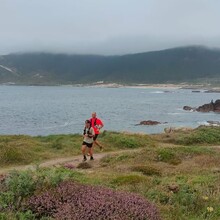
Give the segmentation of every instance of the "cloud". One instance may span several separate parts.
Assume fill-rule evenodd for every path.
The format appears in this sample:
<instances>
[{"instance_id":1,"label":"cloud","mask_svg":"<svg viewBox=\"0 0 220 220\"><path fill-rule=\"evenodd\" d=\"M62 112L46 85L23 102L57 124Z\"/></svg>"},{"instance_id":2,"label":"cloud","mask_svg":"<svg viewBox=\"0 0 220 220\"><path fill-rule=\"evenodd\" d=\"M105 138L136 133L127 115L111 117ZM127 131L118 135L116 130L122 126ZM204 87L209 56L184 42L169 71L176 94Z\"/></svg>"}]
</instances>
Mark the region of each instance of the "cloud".
<instances>
[{"instance_id":1,"label":"cloud","mask_svg":"<svg viewBox=\"0 0 220 220\"><path fill-rule=\"evenodd\" d=\"M220 47L220 30L218 27L220 16L219 12L220 4L219 0L186 0L182 1L170 0L119 0L104 1L102 0L67 0L63 1L57 0L40 0L36 1L24 0L0 0L0 25L1 29L0 42L0 54L22 51L40 51L59 52L76 53L117 54L132 53L153 50L157 50L177 46L197 44L204 44L208 46Z\"/></svg>"}]
</instances>

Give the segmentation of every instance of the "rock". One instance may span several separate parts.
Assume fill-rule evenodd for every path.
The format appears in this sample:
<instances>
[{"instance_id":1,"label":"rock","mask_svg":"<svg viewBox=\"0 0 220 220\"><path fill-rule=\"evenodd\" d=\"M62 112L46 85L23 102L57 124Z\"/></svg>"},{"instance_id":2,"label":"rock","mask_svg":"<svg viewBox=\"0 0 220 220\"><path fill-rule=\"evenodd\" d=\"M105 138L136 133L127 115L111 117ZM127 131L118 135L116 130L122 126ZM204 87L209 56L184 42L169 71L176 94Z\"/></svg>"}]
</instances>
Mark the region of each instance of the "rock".
<instances>
[{"instance_id":1,"label":"rock","mask_svg":"<svg viewBox=\"0 0 220 220\"><path fill-rule=\"evenodd\" d=\"M189 106L184 106L183 109L184 110L190 111L194 109L193 108Z\"/></svg>"},{"instance_id":2,"label":"rock","mask_svg":"<svg viewBox=\"0 0 220 220\"><path fill-rule=\"evenodd\" d=\"M213 103L213 99L210 103L206 104L203 105L198 107L199 108L195 108L188 106L184 106L183 109L189 111L194 110L192 111L205 112L209 112L211 111L216 112L220 112L220 101L219 99L217 100L214 102Z\"/></svg>"},{"instance_id":3,"label":"rock","mask_svg":"<svg viewBox=\"0 0 220 220\"><path fill-rule=\"evenodd\" d=\"M220 173L220 168L213 168L212 171L214 173Z\"/></svg>"},{"instance_id":4,"label":"rock","mask_svg":"<svg viewBox=\"0 0 220 220\"><path fill-rule=\"evenodd\" d=\"M6 175L1 174L0 177L0 183L3 183L5 180L6 179Z\"/></svg>"},{"instance_id":5,"label":"rock","mask_svg":"<svg viewBox=\"0 0 220 220\"><path fill-rule=\"evenodd\" d=\"M218 121L207 121L207 123L211 124L209 125L220 126L220 122Z\"/></svg>"},{"instance_id":6,"label":"rock","mask_svg":"<svg viewBox=\"0 0 220 220\"><path fill-rule=\"evenodd\" d=\"M168 189L171 191L175 193L179 191L179 185L177 184L172 184L168 186Z\"/></svg>"},{"instance_id":7,"label":"rock","mask_svg":"<svg viewBox=\"0 0 220 220\"><path fill-rule=\"evenodd\" d=\"M196 93L200 93L200 91L198 90L194 90L191 92Z\"/></svg>"},{"instance_id":8,"label":"rock","mask_svg":"<svg viewBox=\"0 0 220 220\"><path fill-rule=\"evenodd\" d=\"M210 112L208 111L220 112L220 101L219 99L217 100L214 102L213 103L213 99L209 104L205 104L201 106L200 105L197 109L196 107L196 111L201 112Z\"/></svg>"},{"instance_id":9,"label":"rock","mask_svg":"<svg viewBox=\"0 0 220 220\"><path fill-rule=\"evenodd\" d=\"M214 111L214 105L210 103L211 104L205 104L201 106L200 105L197 109L196 107L196 111L201 112L205 112Z\"/></svg>"},{"instance_id":10,"label":"rock","mask_svg":"<svg viewBox=\"0 0 220 220\"><path fill-rule=\"evenodd\" d=\"M142 121L141 120L140 125L154 125L161 124L161 123L157 121L148 120L146 121Z\"/></svg>"}]
</instances>

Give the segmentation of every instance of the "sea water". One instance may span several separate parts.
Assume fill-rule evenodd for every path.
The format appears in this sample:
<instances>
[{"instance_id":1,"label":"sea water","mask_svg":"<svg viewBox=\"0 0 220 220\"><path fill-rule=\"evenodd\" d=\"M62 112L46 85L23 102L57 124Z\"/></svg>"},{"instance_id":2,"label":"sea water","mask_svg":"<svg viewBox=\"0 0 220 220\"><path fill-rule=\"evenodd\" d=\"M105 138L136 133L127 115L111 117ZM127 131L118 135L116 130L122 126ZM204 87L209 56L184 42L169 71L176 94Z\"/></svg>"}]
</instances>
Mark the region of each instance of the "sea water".
<instances>
[{"instance_id":1,"label":"sea water","mask_svg":"<svg viewBox=\"0 0 220 220\"><path fill-rule=\"evenodd\" d=\"M59 134L82 133L85 120L90 118L93 111L97 112L97 117L101 118L105 125L103 130L136 132L149 133L162 133L165 127L190 127L194 128L207 123L207 121L220 121L220 114L212 112L207 113L184 111L182 107L186 105L196 107L220 98L220 93L206 93L202 90L195 93L188 89L162 88L131 88L127 87L115 88L82 87L64 86L2 86L0 88L0 134L17 134L40 135ZM161 124L152 126L138 125L142 120L154 120L166 124Z\"/></svg>"}]
</instances>

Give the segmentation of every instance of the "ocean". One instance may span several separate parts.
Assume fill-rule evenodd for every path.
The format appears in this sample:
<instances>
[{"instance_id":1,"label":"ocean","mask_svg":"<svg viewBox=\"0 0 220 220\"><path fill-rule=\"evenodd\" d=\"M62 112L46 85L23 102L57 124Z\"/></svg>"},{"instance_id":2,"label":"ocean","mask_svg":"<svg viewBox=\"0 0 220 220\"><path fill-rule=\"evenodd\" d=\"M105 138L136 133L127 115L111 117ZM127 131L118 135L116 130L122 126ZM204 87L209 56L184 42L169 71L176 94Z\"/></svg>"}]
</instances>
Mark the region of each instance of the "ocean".
<instances>
[{"instance_id":1,"label":"ocean","mask_svg":"<svg viewBox=\"0 0 220 220\"><path fill-rule=\"evenodd\" d=\"M184 111L182 106L189 105L187 106L197 107L213 100L220 99L220 93L206 93L202 90L199 92L193 92L189 89L165 88L132 88L128 87L112 88L62 86L6 86L2 85L0 88L0 134L25 134L34 136L39 135L82 133L85 120L90 118L93 111L97 112L97 116L103 120L105 126L102 130L115 131L120 131L148 133L150 134L163 132L165 127L190 127L194 128L208 123L207 121L220 121L220 114L212 112L206 113ZM142 120L155 120L167 124L161 124L152 126L138 125Z\"/></svg>"}]
</instances>

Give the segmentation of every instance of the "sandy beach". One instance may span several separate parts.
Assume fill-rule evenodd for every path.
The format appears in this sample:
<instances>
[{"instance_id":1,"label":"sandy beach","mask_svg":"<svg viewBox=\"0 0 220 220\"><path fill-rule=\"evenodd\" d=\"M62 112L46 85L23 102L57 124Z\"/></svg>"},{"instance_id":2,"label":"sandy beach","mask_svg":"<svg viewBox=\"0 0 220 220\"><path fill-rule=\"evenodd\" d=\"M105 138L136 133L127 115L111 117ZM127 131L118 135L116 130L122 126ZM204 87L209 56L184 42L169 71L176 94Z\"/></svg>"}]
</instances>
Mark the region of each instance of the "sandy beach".
<instances>
[{"instance_id":1,"label":"sandy beach","mask_svg":"<svg viewBox=\"0 0 220 220\"><path fill-rule=\"evenodd\" d=\"M210 85L198 84L185 84L187 83L174 84L168 83L170 84L127 84L109 83L93 83L95 84L85 85L90 87L109 88L122 88L120 87L127 88L142 88L163 89L194 89L211 90L220 90L220 87Z\"/></svg>"}]
</instances>

